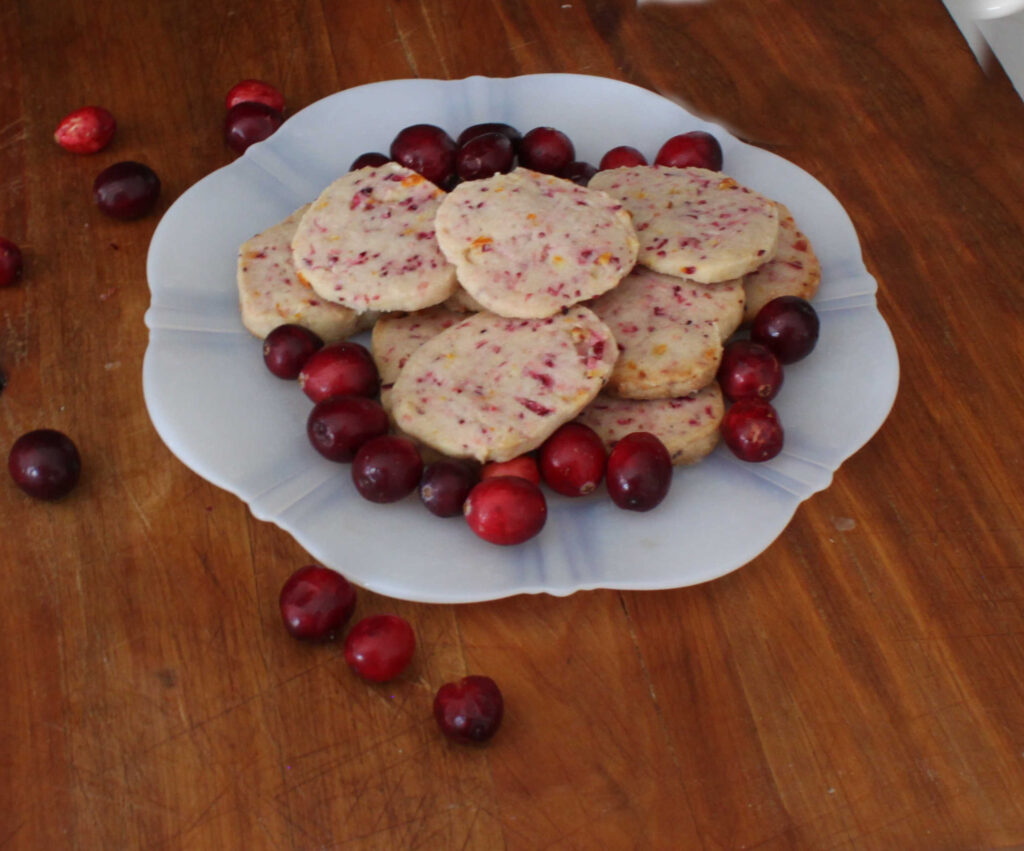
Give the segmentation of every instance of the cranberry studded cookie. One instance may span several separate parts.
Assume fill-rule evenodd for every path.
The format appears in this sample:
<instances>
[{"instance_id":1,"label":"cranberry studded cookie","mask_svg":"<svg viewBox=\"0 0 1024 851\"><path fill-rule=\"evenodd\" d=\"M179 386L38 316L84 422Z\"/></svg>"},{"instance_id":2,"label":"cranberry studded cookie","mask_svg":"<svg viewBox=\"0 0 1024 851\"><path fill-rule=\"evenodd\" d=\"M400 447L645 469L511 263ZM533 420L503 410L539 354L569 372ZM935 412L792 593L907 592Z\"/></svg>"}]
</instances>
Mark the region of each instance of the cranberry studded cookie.
<instances>
[{"instance_id":1,"label":"cranberry studded cookie","mask_svg":"<svg viewBox=\"0 0 1024 851\"><path fill-rule=\"evenodd\" d=\"M752 321L762 307L774 298L785 295L797 296L809 300L817 293L821 278L821 265L808 239L797 227L794 219L789 210L782 204L777 204L779 210L780 228L776 251L773 259L753 272L745 276L743 280L746 297L744 321Z\"/></svg>"}]
</instances>

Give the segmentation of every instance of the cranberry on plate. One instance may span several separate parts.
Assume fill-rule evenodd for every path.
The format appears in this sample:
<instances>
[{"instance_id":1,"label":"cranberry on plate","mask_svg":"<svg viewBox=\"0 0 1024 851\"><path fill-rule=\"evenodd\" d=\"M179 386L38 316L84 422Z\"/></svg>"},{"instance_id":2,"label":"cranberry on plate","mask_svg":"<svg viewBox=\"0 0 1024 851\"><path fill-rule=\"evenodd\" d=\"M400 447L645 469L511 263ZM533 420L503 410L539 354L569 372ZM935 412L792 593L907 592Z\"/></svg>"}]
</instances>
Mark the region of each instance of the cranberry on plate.
<instances>
[{"instance_id":1,"label":"cranberry on plate","mask_svg":"<svg viewBox=\"0 0 1024 851\"><path fill-rule=\"evenodd\" d=\"M760 398L746 398L733 403L725 413L720 428L720 432L724 443L741 460L752 462L761 462L769 460L779 454L783 446L784 432L775 409L768 401Z\"/></svg>"},{"instance_id":2,"label":"cranberry on plate","mask_svg":"<svg viewBox=\"0 0 1024 851\"><path fill-rule=\"evenodd\" d=\"M307 436L312 446L323 456L329 460L341 463L353 461L359 449L366 443L387 433L390 423L386 412L376 400L356 395L328 396L315 404L307 419Z\"/></svg>"},{"instance_id":3,"label":"cranberry on plate","mask_svg":"<svg viewBox=\"0 0 1024 851\"><path fill-rule=\"evenodd\" d=\"M414 653L416 644L414 631L406 619L392 614L378 614L364 618L353 626L346 638L344 646L345 660L352 670L365 679L375 682L386 682L400 675L407 667Z\"/></svg>"},{"instance_id":4,"label":"cranberry on plate","mask_svg":"<svg viewBox=\"0 0 1024 851\"><path fill-rule=\"evenodd\" d=\"M356 606L356 590L339 572L317 565L307 565L295 571L283 585L279 597L279 607L286 630L295 638L307 640L332 640L349 620Z\"/></svg>"},{"instance_id":5,"label":"cranberry on plate","mask_svg":"<svg viewBox=\"0 0 1024 851\"><path fill-rule=\"evenodd\" d=\"M575 150L572 142L566 134L552 127L541 126L531 130L524 135L519 145L519 162L523 167L547 174L559 175L575 158Z\"/></svg>"},{"instance_id":6,"label":"cranberry on plate","mask_svg":"<svg viewBox=\"0 0 1024 851\"><path fill-rule=\"evenodd\" d=\"M390 147L390 155L392 160L418 173L436 185L443 187L455 175L457 145L442 128L428 124L419 124L406 127L397 134Z\"/></svg>"},{"instance_id":7,"label":"cranberry on plate","mask_svg":"<svg viewBox=\"0 0 1024 851\"><path fill-rule=\"evenodd\" d=\"M641 152L634 147L623 145L614 148L605 153L599 163L599 170L607 170L622 167L627 167L647 165L647 160Z\"/></svg>"},{"instance_id":8,"label":"cranberry on plate","mask_svg":"<svg viewBox=\"0 0 1024 851\"><path fill-rule=\"evenodd\" d=\"M597 173L597 169L589 163L582 161L572 161L559 173L561 177L584 187L588 185L591 178Z\"/></svg>"},{"instance_id":9,"label":"cranberry on plate","mask_svg":"<svg viewBox=\"0 0 1024 851\"><path fill-rule=\"evenodd\" d=\"M8 459L8 469L11 476L20 489L30 496L42 500L53 501L68 495L78 482L81 470L80 456L73 441L60 431L49 429L38 429L24 434L16 440L10 451Z\"/></svg>"},{"instance_id":10,"label":"cranberry on plate","mask_svg":"<svg viewBox=\"0 0 1024 851\"><path fill-rule=\"evenodd\" d=\"M430 464L424 471L419 488L419 494L422 502L430 512L439 517L452 517L462 513L464 503L473 486L478 482L480 477L470 463L458 459L444 458Z\"/></svg>"},{"instance_id":11,"label":"cranberry on plate","mask_svg":"<svg viewBox=\"0 0 1024 851\"><path fill-rule=\"evenodd\" d=\"M379 152L366 152L358 156L352 163L349 168L351 172L365 167L372 166L377 167L385 164L390 161L389 157Z\"/></svg>"},{"instance_id":12,"label":"cranberry on plate","mask_svg":"<svg viewBox=\"0 0 1024 851\"><path fill-rule=\"evenodd\" d=\"M769 400L775 397L783 382L783 370L778 358L766 347L754 341L740 339L730 342L725 346L717 375L717 379L726 398L733 401L743 398L757 397Z\"/></svg>"},{"instance_id":13,"label":"cranberry on plate","mask_svg":"<svg viewBox=\"0 0 1024 851\"><path fill-rule=\"evenodd\" d=\"M671 138L664 143L654 160L656 165L679 167L698 167L718 171L722 170L723 158L721 146L715 137L703 131L691 131Z\"/></svg>"},{"instance_id":14,"label":"cranberry on plate","mask_svg":"<svg viewBox=\"0 0 1024 851\"><path fill-rule=\"evenodd\" d=\"M495 132L482 134L474 137L459 147L456 156L456 170L459 178L463 180L472 180L490 177L498 173L508 173L515 165L515 149L509 138L504 134Z\"/></svg>"},{"instance_id":15,"label":"cranberry on plate","mask_svg":"<svg viewBox=\"0 0 1024 851\"><path fill-rule=\"evenodd\" d=\"M353 461L352 478L357 491L367 500L378 503L390 503L399 501L416 490L422 477L423 465L419 451L414 442L405 436L384 435L369 440L360 447Z\"/></svg>"},{"instance_id":16,"label":"cranberry on plate","mask_svg":"<svg viewBox=\"0 0 1024 851\"><path fill-rule=\"evenodd\" d=\"M55 141L64 149L74 154L91 154L100 151L109 144L116 132L116 121L113 115L105 108L93 105L80 108L68 113L59 123L54 134Z\"/></svg>"},{"instance_id":17,"label":"cranberry on plate","mask_svg":"<svg viewBox=\"0 0 1024 851\"><path fill-rule=\"evenodd\" d=\"M538 486L541 481L541 476L536 459L532 455L526 454L503 462L489 462L481 468L480 479L486 479L501 476L517 476L525 479Z\"/></svg>"},{"instance_id":18,"label":"cranberry on plate","mask_svg":"<svg viewBox=\"0 0 1024 851\"><path fill-rule=\"evenodd\" d=\"M662 442L653 434L646 432L632 432L617 442L609 454L606 472L607 487L610 497L619 508L641 512L653 509L665 498L670 487L672 476L671 456Z\"/></svg>"},{"instance_id":19,"label":"cranberry on plate","mask_svg":"<svg viewBox=\"0 0 1024 851\"><path fill-rule=\"evenodd\" d=\"M471 491L464 505L464 512L468 525L478 536L491 543L502 545L515 545L530 539L539 533L545 524L547 516L546 500L539 487L526 479L515 476L499 476L480 481Z\"/></svg>"},{"instance_id":20,"label":"cranberry on plate","mask_svg":"<svg viewBox=\"0 0 1024 851\"><path fill-rule=\"evenodd\" d=\"M282 379L296 379L311 356L323 346L323 341L315 332L303 326L289 323L274 328L263 341L263 356L265 364L271 373Z\"/></svg>"},{"instance_id":21,"label":"cranberry on plate","mask_svg":"<svg viewBox=\"0 0 1024 851\"><path fill-rule=\"evenodd\" d=\"M474 124L461 132L456 141L457 145L461 147L478 136L491 133L499 133L507 137L512 144L514 148L518 148L522 135L517 129L505 123L493 122Z\"/></svg>"},{"instance_id":22,"label":"cranberry on plate","mask_svg":"<svg viewBox=\"0 0 1024 851\"><path fill-rule=\"evenodd\" d=\"M500 726L504 712L504 703L502 693L492 678L479 675L470 675L456 682L450 682L441 686L435 696L433 707L434 717L441 731L452 740L464 744L481 744L492 738Z\"/></svg>"},{"instance_id":23,"label":"cranberry on plate","mask_svg":"<svg viewBox=\"0 0 1024 851\"><path fill-rule=\"evenodd\" d=\"M753 321L750 332L751 339L770 349L783 364L793 363L806 357L815 347L819 336L820 322L816 312L809 302L797 296L780 296L770 301L762 307Z\"/></svg>"},{"instance_id":24,"label":"cranberry on plate","mask_svg":"<svg viewBox=\"0 0 1024 851\"><path fill-rule=\"evenodd\" d=\"M379 388L379 374L371 354L366 347L354 341L345 340L329 344L312 354L300 371L298 378L300 387L309 398L316 402L335 395L358 395L370 397L375 396Z\"/></svg>"},{"instance_id":25,"label":"cranberry on plate","mask_svg":"<svg viewBox=\"0 0 1024 851\"><path fill-rule=\"evenodd\" d=\"M548 438L540 448L540 466L544 481L551 489L560 494L571 497L583 496L595 490L602 480L607 462L607 454L602 440L593 429L581 423L570 422L563 425Z\"/></svg>"}]
</instances>

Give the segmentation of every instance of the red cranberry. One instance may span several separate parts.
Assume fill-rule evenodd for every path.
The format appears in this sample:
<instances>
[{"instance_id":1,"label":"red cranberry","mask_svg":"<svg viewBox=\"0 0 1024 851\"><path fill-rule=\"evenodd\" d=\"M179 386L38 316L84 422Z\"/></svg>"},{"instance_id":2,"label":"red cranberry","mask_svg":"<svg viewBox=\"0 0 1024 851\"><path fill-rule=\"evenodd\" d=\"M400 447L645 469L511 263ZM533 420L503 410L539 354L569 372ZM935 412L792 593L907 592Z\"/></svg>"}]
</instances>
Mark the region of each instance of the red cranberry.
<instances>
[{"instance_id":1,"label":"red cranberry","mask_svg":"<svg viewBox=\"0 0 1024 851\"><path fill-rule=\"evenodd\" d=\"M515 153L513 145L507 136L500 133L487 133L473 138L458 149L456 156L456 168L458 176L463 180L472 180L486 178L498 173L507 173L512 170L515 162Z\"/></svg>"},{"instance_id":2,"label":"red cranberry","mask_svg":"<svg viewBox=\"0 0 1024 851\"><path fill-rule=\"evenodd\" d=\"M347 395L329 397L320 401L314 406L307 419L307 435L311 444L321 455L335 462L351 462L362 445L372 439L387 434L390 424L386 413L379 403L367 397Z\"/></svg>"},{"instance_id":3,"label":"red cranberry","mask_svg":"<svg viewBox=\"0 0 1024 851\"><path fill-rule=\"evenodd\" d=\"M439 517L452 517L462 513L463 505L470 491L480 478L468 463L455 459L441 459L429 465L425 470L419 488L420 499L430 512Z\"/></svg>"},{"instance_id":4,"label":"red cranberry","mask_svg":"<svg viewBox=\"0 0 1024 851\"><path fill-rule=\"evenodd\" d=\"M64 149L74 154L91 154L100 151L110 143L116 131L116 120L108 110L99 106L87 106L75 110L66 115L59 123L54 134L55 141Z\"/></svg>"},{"instance_id":5,"label":"red cranberry","mask_svg":"<svg viewBox=\"0 0 1024 851\"><path fill-rule=\"evenodd\" d=\"M228 146L240 155L251 145L269 138L283 123L283 117L280 112L263 103L257 102L241 102L232 107L226 115L224 125L224 138Z\"/></svg>"},{"instance_id":6,"label":"red cranberry","mask_svg":"<svg viewBox=\"0 0 1024 851\"><path fill-rule=\"evenodd\" d=\"M308 328L295 324L286 324L274 328L264 340L263 349L264 362L271 373L282 379L296 379L309 358L324 345L322 339Z\"/></svg>"},{"instance_id":7,"label":"red cranberry","mask_svg":"<svg viewBox=\"0 0 1024 851\"><path fill-rule=\"evenodd\" d=\"M539 487L528 480L515 476L502 476L483 480L472 489L464 505L464 513L469 526L478 536L491 543L502 545L513 545L524 542L538 534L545 524L547 515L546 501Z\"/></svg>"},{"instance_id":8,"label":"red cranberry","mask_svg":"<svg viewBox=\"0 0 1024 851\"><path fill-rule=\"evenodd\" d=\"M391 143L390 150L391 159L418 173L439 187L443 187L455 173L455 162L457 147L455 142L442 128L428 124L417 124L402 129Z\"/></svg>"},{"instance_id":9,"label":"red cranberry","mask_svg":"<svg viewBox=\"0 0 1024 851\"><path fill-rule=\"evenodd\" d=\"M418 449L412 440L403 436L385 435L372 439L361 446L355 456L352 468L352 478L358 492L367 500L378 503L390 503L398 501L416 490L423 474L423 463Z\"/></svg>"},{"instance_id":10,"label":"red cranberry","mask_svg":"<svg viewBox=\"0 0 1024 851\"><path fill-rule=\"evenodd\" d=\"M678 167L698 167L718 171L722 169L723 159L721 146L715 137L703 131L693 131L669 138L660 149L655 160L655 165Z\"/></svg>"},{"instance_id":11,"label":"red cranberry","mask_svg":"<svg viewBox=\"0 0 1024 851\"><path fill-rule=\"evenodd\" d=\"M540 467L545 483L557 493L571 497L583 496L595 490L604 476L607 460L607 453L600 437L589 427L581 423L565 423L547 439L540 449Z\"/></svg>"},{"instance_id":12,"label":"red cranberry","mask_svg":"<svg viewBox=\"0 0 1024 851\"><path fill-rule=\"evenodd\" d=\"M476 137L490 133L499 133L507 137L512 144L513 148L517 148L522 136L517 129L507 124L490 122L473 125L462 131L455 142L460 148Z\"/></svg>"},{"instance_id":13,"label":"red cranberry","mask_svg":"<svg viewBox=\"0 0 1024 851\"><path fill-rule=\"evenodd\" d=\"M731 342L725 347L717 375L717 379L726 398L733 401L740 399L758 397L769 401L776 395L783 381L783 371L780 362L768 348L756 342L740 339Z\"/></svg>"},{"instance_id":14,"label":"red cranberry","mask_svg":"<svg viewBox=\"0 0 1024 851\"><path fill-rule=\"evenodd\" d=\"M647 160L639 150L630 146L618 146L608 151L601 159L599 165L599 170L606 170L624 167L642 166L648 164Z\"/></svg>"},{"instance_id":15,"label":"red cranberry","mask_svg":"<svg viewBox=\"0 0 1024 851\"><path fill-rule=\"evenodd\" d=\"M161 189L160 180L152 169L141 163L130 161L124 161L112 165L100 172L93 184L94 201L101 211L115 218L126 220L139 218L149 213L155 205Z\"/></svg>"},{"instance_id":16,"label":"red cranberry","mask_svg":"<svg viewBox=\"0 0 1024 851\"><path fill-rule=\"evenodd\" d=\"M433 706L435 720L444 734L455 741L466 744L481 744L492 738L500 726L503 716L503 697L496 683L488 676L470 675L458 681L444 684L437 692Z\"/></svg>"},{"instance_id":17,"label":"red cranberry","mask_svg":"<svg viewBox=\"0 0 1024 851\"><path fill-rule=\"evenodd\" d=\"M298 639L315 640L332 640L350 618L356 605L356 590L339 572L317 565L307 565L294 572L284 584L279 595L279 607L285 627L292 636Z\"/></svg>"},{"instance_id":18,"label":"red cranberry","mask_svg":"<svg viewBox=\"0 0 1024 851\"><path fill-rule=\"evenodd\" d=\"M521 455L508 461L502 462L492 462L485 464L481 470L480 479L486 479L501 476L517 476L527 480L536 485L540 485L541 477L536 459L531 455Z\"/></svg>"},{"instance_id":19,"label":"red cranberry","mask_svg":"<svg viewBox=\"0 0 1024 851\"><path fill-rule=\"evenodd\" d=\"M277 88L270 84L256 79L245 79L234 85L228 92L225 99L225 107L228 111L240 103L253 102L264 104L279 113L283 113L285 106L284 96Z\"/></svg>"},{"instance_id":20,"label":"red cranberry","mask_svg":"<svg viewBox=\"0 0 1024 851\"><path fill-rule=\"evenodd\" d=\"M378 152L367 152L358 156L351 165L349 170L354 171L366 167L378 167L387 163L391 160L385 155Z\"/></svg>"},{"instance_id":21,"label":"red cranberry","mask_svg":"<svg viewBox=\"0 0 1024 851\"><path fill-rule=\"evenodd\" d=\"M524 134L519 146L519 163L526 168L539 172L556 175L560 174L575 158L575 150L573 144L567 135L553 127L537 127Z\"/></svg>"},{"instance_id":22,"label":"red cranberry","mask_svg":"<svg viewBox=\"0 0 1024 851\"><path fill-rule=\"evenodd\" d=\"M807 356L815 347L819 334L820 322L816 312L809 302L797 296L779 296L762 307L751 325L750 337L772 351L783 365L793 363Z\"/></svg>"},{"instance_id":23,"label":"red cranberry","mask_svg":"<svg viewBox=\"0 0 1024 851\"><path fill-rule=\"evenodd\" d=\"M307 360L298 377L299 384L304 393L315 402L336 395L358 395L370 397L375 396L379 388L379 376L375 362L366 347L353 341L339 341L325 346L317 351Z\"/></svg>"},{"instance_id":24,"label":"red cranberry","mask_svg":"<svg viewBox=\"0 0 1024 851\"><path fill-rule=\"evenodd\" d=\"M0 289L14 284L21 278L23 271L23 255L18 245L4 237L0 237Z\"/></svg>"},{"instance_id":25,"label":"red cranberry","mask_svg":"<svg viewBox=\"0 0 1024 851\"><path fill-rule=\"evenodd\" d=\"M740 459L749 462L760 462L768 460L778 455L782 448L784 436L783 430L774 407L767 400L756 398L747 398L733 403L725 413L720 428L720 432L727 447Z\"/></svg>"},{"instance_id":26,"label":"red cranberry","mask_svg":"<svg viewBox=\"0 0 1024 851\"><path fill-rule=\"evenodd\" d=\"M378 614L364 618L353 626L346 638L344 646L345 659L350 668L363 678L375 682L384 682L395 678L405 670L414 654L416 642L412 626L404 619L394 614Z\"/></svg>"},{"instance_id":27,"label":"red cranberry","mask_svg":"<svg viewBox=\"0 0 1024 851\"><path fill-rule=\"evenodd\" d=\"M655 435L647 432L632 432L617 442L609 454L606 473L608 492L614 503L620 508L636 511L648 511L660 504L668 492L671 483L672 471L671 457L664 445Z\"/></svg>"},{"instance_id":28,"label":"red cranberry","mask_svg":"<svg viewBox=\"0 0 1024 851\"><path fill-rule=\"evenodd\" d=\"M591 178L597 173L597 169L589 163L581 161L572 161L560 174L560 176L577 184L583 186L587 186Z\"/></svg>"},{"instance_id":29,"label":"red cranberry","mask_svg":"<svg viewBox=\"0 0 1024 851\"><path fill-rule=\"evenodd\" d=\"M77 484L81 469L80 456L74 443L63 433L50 429L39 429L27 433L18 438L11 448L8 460L8 469L15 483L28 495L41 500L56 500L68 494Z\"/></svg>"}]
</instances>

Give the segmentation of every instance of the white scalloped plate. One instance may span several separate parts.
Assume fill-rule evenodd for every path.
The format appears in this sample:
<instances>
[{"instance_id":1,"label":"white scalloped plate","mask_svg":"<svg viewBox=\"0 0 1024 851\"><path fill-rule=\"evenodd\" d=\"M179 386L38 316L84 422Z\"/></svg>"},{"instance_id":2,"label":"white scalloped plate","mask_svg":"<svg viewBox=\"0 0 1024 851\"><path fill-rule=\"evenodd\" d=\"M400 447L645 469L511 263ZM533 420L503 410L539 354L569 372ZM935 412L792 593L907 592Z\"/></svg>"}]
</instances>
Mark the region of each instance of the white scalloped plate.
<instances>
[{"instance_id":1,"label":"white scalloped plate","mask_svg":"<svg viewBox=\"0 0 1024 851\"><path fill-rule=\"evenodd\" d=\"M893 404L898 381L898 358L890 331L875 306L876 283L864 267L852 222L834 197L809 174L771 153L748 145L648 90L611 80L580 75L544 74L507 79L399 80L362 86L329 96L294 115L269 139L188 189L163 216L150 245L147 270L152 299L145 320L151 334L142 372L145 400L155 428L172 452L198 474L243 499L257 518L273 522L294 536L313 558L340 571L357 584L392 597L429 602L471 602L536 591L562 595L593 588L660 589L700 583L722 576L755 558L784 530L800 502L829 485L834 471L878 430ZM721 448L693 468L678 469L669 496L656 510L642 514L619 511L602 493L577 501L549 495L549 521L539 537L514 548L495 547L476 538L460 519L438 520L413 497L386 507L363 501L353 489L348 468L324 460L308 445L304 430L310 404L294 383L272 377L262 363L260 343L240 325L235 279L236 252L240 243L314 198L363 151L384 149L405 125L423 122L441 125L453 134L483 121L504 121L525 130L541 125L557 125L575 141L578 157L595 164L610 147L630 143L652 158L665 138L692 129L706 129L721 139L727 173L787 205L822 259L823 282L815 303L821 318L820 343L809 358L786 369L786 381L776 403L787 434L783 454L764 464L742 464Z\"/></svg>"}]
</instances>

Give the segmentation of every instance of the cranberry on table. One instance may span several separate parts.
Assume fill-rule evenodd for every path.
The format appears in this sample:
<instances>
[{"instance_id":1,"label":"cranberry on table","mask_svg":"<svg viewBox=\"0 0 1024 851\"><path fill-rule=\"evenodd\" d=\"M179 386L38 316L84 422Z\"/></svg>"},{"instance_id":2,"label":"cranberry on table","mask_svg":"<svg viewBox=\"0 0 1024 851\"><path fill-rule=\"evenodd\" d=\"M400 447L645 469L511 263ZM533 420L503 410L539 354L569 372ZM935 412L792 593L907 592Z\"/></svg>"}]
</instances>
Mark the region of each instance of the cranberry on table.
<instances>
[{"instance_id":1,"label":"cranberry on table","mask_svg":"<svg viewBox=\"0 0 1024 851\"><path fill-rule=\"evenodd\" d=\"M607 454L602 440L593 429L581 423L570 422L563 425L548 438L540 448L540 468L545 483L558 494L571 497L583 496L594 491L603 479L607 462Z\"/></svg>"},{"instance_id":2,"label":"cranberry on table","mask_svg":"<svg viewBox=\"0 0 1024 851\"><path fill-rule=\"evenodd\" d=\"M358 156L351 164L349 171L354 171L368 166L378 167L391 161L389 157L384 154L377 152L367 152Z\"/></svg>"},{"instance_id":3,"label":"cranberry on table","mask_svg":"<svg viewBox=\"0 0 1024 851\"><path fill-rule=\"evenodd\" d=\"M783 382L783 373L782 366L777 357L766 347L750 340L734 340L725 346L717 375L717 379L726 398L732 401L744 398L761 398L769 400L775 397Z\"/></svg>"},{"instance_id":4,"label":"cranberry on table","mask_svg":"<svg viewBox=\"0 0 1024 851\"><path fill-rule=\"evenodd\" d=\"M508 173L515 165L515 151L512 143L507 136L500 133L487 133L473 138L458 148L456 156L456 170L458 177L464 180L472 180L486 178L498 173Z\"/></svg>"},{"instance_id":5,"label":"cranberry on table","mask_svg":"<svg viewBox=\"0 0 1024 851\"><path fill-rule=\"evenodd\" d=\"M488 122L473 125L467 128L460 133L456 141L457 145L461 147L478 136L491 133L499 133L507 137L515 149L523 136L517 129L505 123L495 122Z\"/></svg>"},{"instance_id":6,"label":"cranberry on table","mask_svg":"<svg viewBox=\"0 0 1024 851\"><path fill-rule=\"evenodd\" d=\"M772 351L782 364L789 364L804 359L815 347L819 337L820 321L816 312L809 302L797 296L780 296L766 303L755 317L750 330L751 338Z\"/></svg>"},{"instance_id":7,"label":"cranberry on table","mask_svg":"<svg viewBox=\"0 0 1024 851\"><path fill-rule=\"evenodd\" d=\"M0 289L14 284L21 278L23 271L23 255L18 245L4 237L0 237Z\"/></svg>"},{"instance_id":8,"label":"cranberry on table","mask_svg":"<svg viewBox=\"0 0 1024 851\"><path fill-rule=\"evenodd\" d=\"M441 731L452 740L465 744L481 744L492 738L499 728L503 717L504 705L502 693L492 678L479 675L470 675L458 681L443 684L436 694L433 705L434 717Z\"/></svg>"},{"instance_id":9,"label":"cranberry on table","mask_svg":"<svg viewBox=\"0 0 1024 851\"><path fill-rule=\"evenodd\" d=\"M51 429L39 429L24 434L15 441L9 453L8 468L11 477L21 490L34 498L51 501L62 498L74 488L79 479L81 468L80 456L73 441L61 432Z\"/></svg>"},{"instance_id":10,"label":"cranberry on table","mask_svg":"<svg viewBox=\"0 0 1024 851\"><path fill-rule=\"evenodd\" d=\"M560 175L575 158L575 150L572 142L566 134L552 127L541 126L534 128L525 134L519 144L519 157L520 165L538 172L556 175Z\"/></svg>"},{"instance_id":11,"label":"cranberry on table","mask_svg":"<svg viewBox=\"0 0 1024 851\"><path fill-rule=\"evenodd\" d=\"M480 479L486 479L501 476L517 476L525 479L536 485L540 484L541 476L536 459L531 455L521 455L508 461L502 462L490 462L484 465L481 470Z\"/></svg>"},{"instance_id":12,"label":"cranberry on table","mask_svg":"<svg viewBox=\"0 0 1024 851\"><path fill-rule=\"evenodd\" d=\"M116 132L116 120L108 110L99 106L86 106L68 113L59 123L54 134L55 141L64 149L74 154L90 154L98 152L109 144Z\"/></svg>"},{"instance_id":13,"label":"cranberry on table","mask_svg":"<svg viewBox=\"0 0 1024 851\"><path fill-rule=\"evenodd\" d=\"M756 398L749 398L734 402L725 413L720 428L720 432L724 443L741 460L752 462L761 462L769 460L779 454L783 446L784 432L774 408L767 400Z\"/></svg>"},{"instance_id":14,"label":"cranberry on table","mask_svg":"<svg viewBox=\"0 0 1024 851\"><path fill-rule=\"evenodd\" d=\"M662 502L669 490L672 477L671 456L662 442L653 434L646 432L633 432L619 440L609 454L606 471L607 489L612 500L619 508L642 512L653 509Z\"/></svg>"},{"instance_id":15,"label":"cranberry on table","mask_svg":"<svg viewBox=\"0 0 1024 851\"><path fill-rule=\"evenodd\" d=\"M367 442L388 432L390 424L387 414L377 401L363 396L344 395L325 398L314 406L307 419L307 436L314 449L327 459L341 463L353 461L359 449Z\"/></svg>"},{"instance_id":16,"label":"cranberry on table","mask_svg":"<svg viewBox=\"0 0 1024 851\"><path fill-rule=\"evenodd\" d=\"M692 131L672 137L666 141L657 154L655 161L656 165L679 167L698 167L718 171L722 170L723 158L721 146L715 137L703 131Z\"/></svg>"},{"instance_id":17,"label":"cranberry on table","mask_svg":"<svg viewBox=\"0 0 1024 851\"><path fill-rule=\"evenodd\" d=\"M352 478L357 491L367 500L378 503L390 503L399 501L416 490L422 477L423 465L419 450L411 439L402 436L384 435L370 440L362 445L357 452L352 464Z\"/></svg>"},{"instance_id":18,"label":"cranberry on table","mask_svg":"<svg viewBox=\"0 0 1024 851\"><path fill-rule=\"evenodd\" d=\"M452 517L462 513L464 503L473 486L479 481L479 476L469 463L456 459L441 459L427 466L423 474L419 488L419 494L422 502L430 512L439 517Z\"/></svg>"},{"instance_id":19,"label":"cranberry on table","mask_svg":"<svg viewBox=\"0 0 1024 851\"><path fill-rule=\"evenodd\" d=\"M161 184L159 179L152 169L144 164L132 161L124 161L114 164L105 169L95 178L93 186L94 201L100 210L106 214L118 219L127 220L137 219L149 213L154 207L160 194Z\"/></svg>"},{"instance_id":20,"label":"cranberry on table","mask_svg":"<svg viewBox=\"0 0 1024 851\"><path fill-rule=\"evenodd\" d=\"M323 341L315 332L303 326L295 324L284 324L273 329L263 341L263 356L265 364L271 373L282 379L296 379L310 357L323 346Z\"/></svg>"},{"instance_id":21,"label":"cranberry on table","mask_svg":"<svg viewBox=\"0 0 1024 851\"><path fill-rule=\"evenodd\" d=\"M456 143L442 128L428 124L417 124L402 129L391 143L390 154L392 160L418 173L439 187L443 187L455 174L455 166L457 147Z\"/></svg>"},{"instance_id":22,"label":"cranberry on table","mask_svg":"<svg viewBox=\"0 0 1024 851\"><path fill-rule=\"evenodd\" d=\"M497 545L515 545L530 539L539 533L545 524L547 516L546 500L539 487L528 480L515 476L500 476L483 480L472 489L465 503L463 511L469 526L482 539Z\"/></svg>"},{"instance_id":23,"label":"cranberry on table","mask_svg":"<svg viewBox=\"0 0 1024 851\"><path fill-rule=\"evenodd\" d=\"M255 79L245 79L234 85L228 92L225 99L225 109L230 110L239 103L250 102L261 103L282 114L285 107L285 100L283 94L274 86L266 82Z\"/></svg>"},{"instance_id":24,"label":"cranberry on table","mask_svg":"<svg viewBox=\"0 0 1024 851\"><path fill-rule=\"evenodd\" d=\"M592 165L583 161L573 161L558 175L565 179L570 180L578 185L587 186L591 178L597 173L597 169Z\"/></svg>"},{"instance_id":25,"label":"cranberry on table","mask_svg":"<svg viewBox=\"0 0 1024 851\"><path fill-rule=\"evenodd\" d=\"M317 565L307 565L295 571L284 584L279 595L279 608L286 629L294 638L308 640L332 640L350 619L356 604L356 590L339 572Z\"/></svg>"},{"instance_id":26,"label":"cranberry on table","mask_svg":"<svg viewBox=\"0 0 1024 851\"><path fill-rule=\"evenodd\" d=\"M365 346L353 341L339 341L327 345L312 354L300 371L298 378L300 387L309 398L316 402L335 395L358 395L370 397L376 395L380 384L378 370L370 352Z\"/></svg>"},{"instance_id":27,"label":"cranberry on table","mask_svg":"<svg viewBox=\"0 0 1024 851\"><path fill-rule=\"evenodd\" d=\"M224 124L224 139L228 146L237 153L241 154L251 145L269 138L283 123L283 114L264 103L249 101L236 104L228 110Z\"/></svg>"},{"instance_id":28,"label":"cranberry on table","mask_svg":"<svg viewBox=\"0 0 1024 851\"><path fill-rule=\"evenodd\" d=\"M406 669L414 653L416 644L414 631L406 619L392 614L376 614L363 619L354 625L346 637L344 648L345 660L352 670L363 678L375 682L385 682L395 678Z\"/></svg>"},{"instance_id":29,"label":"cranberry on table","mask_svg":"<svg viewBox=\"0 0 1024 851\"><path fill-rule=\"evenodd\" d=\"M626 167L648 165L647 160L641 152L634 147L624 145L613 148L604 154L599 164L599 170L605 170Z\"/></svg>"}]
</instances>

